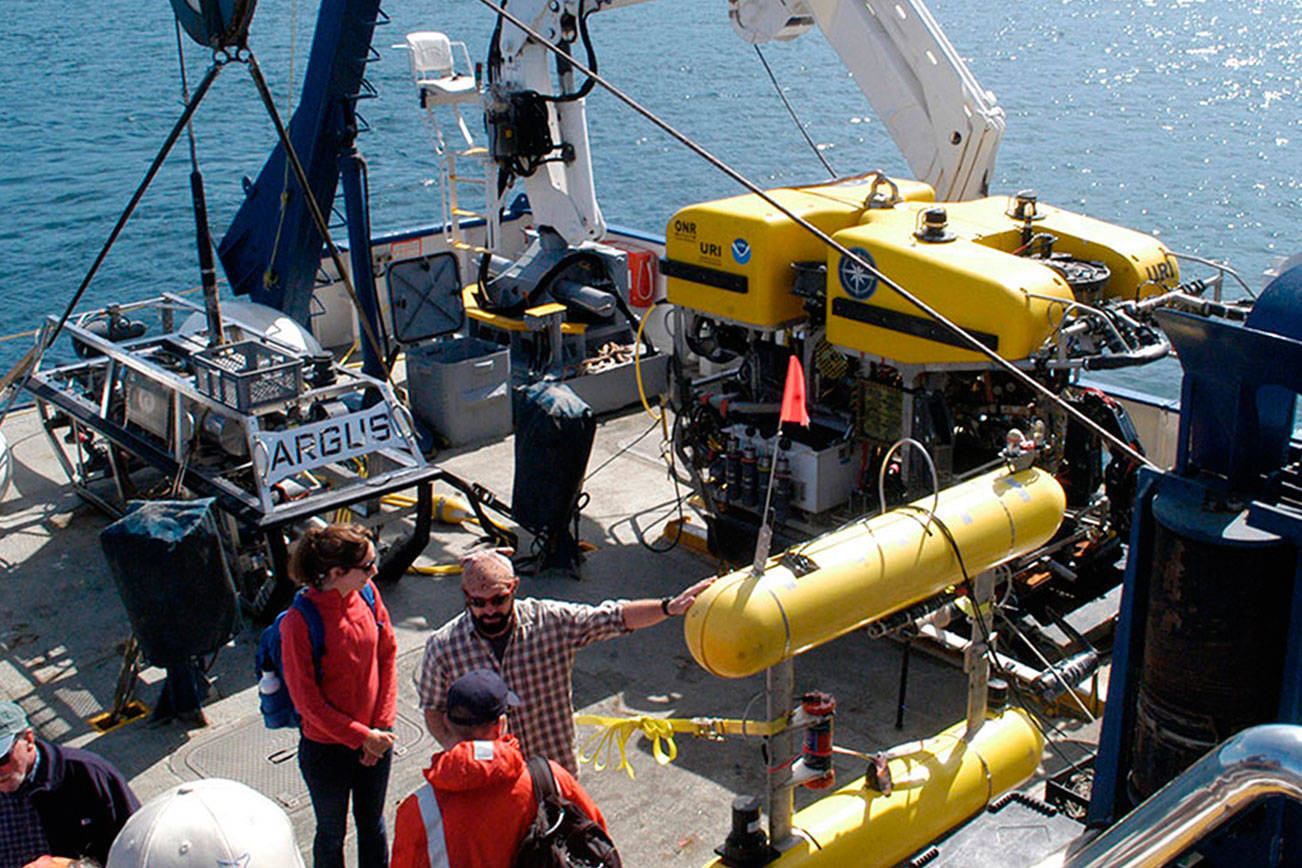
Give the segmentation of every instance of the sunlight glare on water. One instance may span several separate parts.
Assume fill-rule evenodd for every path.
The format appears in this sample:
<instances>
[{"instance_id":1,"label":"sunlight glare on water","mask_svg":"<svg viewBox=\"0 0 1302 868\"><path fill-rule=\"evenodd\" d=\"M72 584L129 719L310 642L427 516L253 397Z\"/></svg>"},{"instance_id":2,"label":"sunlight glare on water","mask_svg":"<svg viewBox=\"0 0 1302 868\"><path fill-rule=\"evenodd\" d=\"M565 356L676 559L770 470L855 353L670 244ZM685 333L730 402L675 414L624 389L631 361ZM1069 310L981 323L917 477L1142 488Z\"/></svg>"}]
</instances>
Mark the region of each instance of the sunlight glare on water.
<instances>
[{"instance_id":1,"label":"sunlight glare on water","mask_svg":"<svg viewBox=\"0 0 1302 868\"><path fill-rule=\"evenodd\" d=\"M983 86L997 95L1009 118L991 189L997 195L1034 187L1044 201L1157 235L1173 249L1229 261L1256 291L1272 258L1302 249L1302 48L1302 7L1292 0L1135 2L1112 0L1028 0L1008 5L934 0L931 10ZM68 25L35 0L10 0L8 49L0 55L0 73L8 83L0 116L0 195L6 218L0 229L0 283L9 313L0 335L34 328L43 314L58 313L76 288L181 108L175 33L167 5L109 0L95 5L95 20ZM723 1L674 0L618 9L592 16L591 29L603 75L764 187L819 181L826 173L790 120L751 48L733 35ZM411 30L438 29L467 42L473 59L485 56L493 16L476 0L444 0L438 4L388 4L392 25L376 30L380 59L367 70L379 96L360 105L371 130L358 139L369 165L373 227L378 231L433 222L439 215L437 167L403 52L390 47ZM607 95L597 91L588 103L597 185L608 221L659 233L677 207L738 192L736 185ZM792 42L764 46L766 57L824 155L841 175L876 169L907 175L904 161L831 49L816 30ZM183 139L87 294L86 306L192 287L198 282L188 184L189 158ZM242 176L256 176L274 138L246 72L236 66L222 73L195 123L214 233L220 235L240 202ZM283 112L302 78L316 13L315 3L289 0L259 5L250 38ZM1137 384L1173 395L1180 374L1173 361ZM0 371L28 347L27 340L0 342ZM185 45L191 86L207 62L195 45Z\"/></svg>"}]
</instances>

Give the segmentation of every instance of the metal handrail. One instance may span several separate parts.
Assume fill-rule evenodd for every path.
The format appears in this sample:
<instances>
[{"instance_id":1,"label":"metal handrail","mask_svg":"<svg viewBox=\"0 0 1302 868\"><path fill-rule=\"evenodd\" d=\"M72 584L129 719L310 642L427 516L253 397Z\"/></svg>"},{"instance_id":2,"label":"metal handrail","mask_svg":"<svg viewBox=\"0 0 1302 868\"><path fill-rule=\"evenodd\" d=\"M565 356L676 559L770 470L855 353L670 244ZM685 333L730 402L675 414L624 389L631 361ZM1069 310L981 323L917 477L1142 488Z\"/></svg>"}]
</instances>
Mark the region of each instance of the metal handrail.
<instances>
[{"instance_id":1,"label":"metal handrail","mask_svg":"<svg viewBox=\"0 0 1302 868\"><path fill-rule=\"evenodd\" d=\"M1099 868L1124 865L1133 868L1164 865L1243 810L1270 796L1282 795L1302 803L1302 725L1270 724L1245 729L1212 751L1149 798L1119 822L1059 863L1065 868Z\"/></svg>"}]
</instances>

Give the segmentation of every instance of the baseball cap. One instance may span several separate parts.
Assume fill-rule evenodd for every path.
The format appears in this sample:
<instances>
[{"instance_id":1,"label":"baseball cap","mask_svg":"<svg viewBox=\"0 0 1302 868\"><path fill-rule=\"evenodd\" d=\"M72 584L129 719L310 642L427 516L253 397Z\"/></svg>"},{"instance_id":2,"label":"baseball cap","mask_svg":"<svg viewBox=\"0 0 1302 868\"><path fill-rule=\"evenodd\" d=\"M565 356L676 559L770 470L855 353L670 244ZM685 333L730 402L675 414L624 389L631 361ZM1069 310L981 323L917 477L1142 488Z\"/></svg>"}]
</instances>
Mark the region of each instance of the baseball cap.
<instances>
[{"instance_id":1,"label":"baseball cap","mask_svg":"<svg viewBox=\"0 0 1302 868\"><path fill-rule=\"evenodd\" d=\"M289 818L275 802L240 782L214 778L179 784L149 801L128 819L109 851L106 868L178 868L224 866L247 868L304 868Z\"/></svg>"},{"instance_id":2,"label":"baseball cap","mask_svg":"<svg viewBox=\"0 0 1302 868\"><path fill-rule=\"evenodd\" d=\"M494 721L509 708L520 705L520 698L511 691L497 673L488 669L475 669L457 679L449 688L446 704L448 718L454 723L463 726L476 726Z\"/></svg>"},{"instance_id":3,"label":"baseball cap","mask_svg":"<svg viewBox=\"0 0 1302 868\"><path fill-rule=\"evenodd\" d=\"M25 713L20 706L12 702L2 702L0 706L0 756L7 754L12 746L16 737L27 731L30 727Z\"/></svg>"}]
</instances>

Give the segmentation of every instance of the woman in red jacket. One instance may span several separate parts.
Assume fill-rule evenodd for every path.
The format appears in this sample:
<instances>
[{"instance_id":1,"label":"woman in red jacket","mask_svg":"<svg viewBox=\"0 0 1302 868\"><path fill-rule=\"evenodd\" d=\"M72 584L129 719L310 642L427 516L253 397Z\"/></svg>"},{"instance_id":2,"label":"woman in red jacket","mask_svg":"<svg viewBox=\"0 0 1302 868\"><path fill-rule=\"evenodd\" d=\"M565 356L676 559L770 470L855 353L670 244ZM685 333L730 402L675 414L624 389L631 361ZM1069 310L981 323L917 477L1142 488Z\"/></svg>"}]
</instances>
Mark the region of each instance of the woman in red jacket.
<instances>
[{"instance_id":1,"label":"woman in red jacket","mask_svg":"<svg viewBox=\"0 0 1302 868\"><path fill-rule=\"evenodd\" d=\"M289 562L290 577L306 588L305 595L319 613L325 630L318 682L307 625L301 612L291 606L281 623L284 678L302 723L298 762L309 790L317 822L312 854L315 868L344 868L343 849L350 795L358 833L358 868L387 868L388 859L383 810L394 740L392 730L396 712L396 640L387 611L371 579L376 571L376 551L367 529L355 524L335 524L309 530L296 545ZM374 597L374 610L360 591L368 585Z\"/></svg>"}]
</instances>

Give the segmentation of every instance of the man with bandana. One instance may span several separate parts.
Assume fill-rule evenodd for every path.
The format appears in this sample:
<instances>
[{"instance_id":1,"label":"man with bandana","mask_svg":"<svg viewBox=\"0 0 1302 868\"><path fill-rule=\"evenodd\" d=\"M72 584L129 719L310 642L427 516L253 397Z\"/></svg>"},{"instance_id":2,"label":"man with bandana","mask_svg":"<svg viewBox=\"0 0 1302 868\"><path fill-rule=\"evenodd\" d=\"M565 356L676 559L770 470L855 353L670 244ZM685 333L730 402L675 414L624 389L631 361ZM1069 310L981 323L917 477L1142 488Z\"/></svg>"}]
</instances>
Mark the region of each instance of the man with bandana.
<instances>
[{"instance_id":1,"label":"man with bandana","mask_svg":"<svg viewBox=\"0 0 1302 868\"><path fill-rule=\"evenodd\" d=\"M521 701L511 718L511 731L518 737L524 757L543 755L577 775L571 677L574 654L587 645L660 623L667 618L684 614L714 578L704 579L678 594L660 599L608 600L596 606L548 599L515 598L518 583L508 550L482 550L461 558L465 610L433 633L427 642L423 663L415 678L428 729L445 748L456 742L444 719L446 693L456 679L476 668L496 671Z\"/></svg>"}]
</instances>

